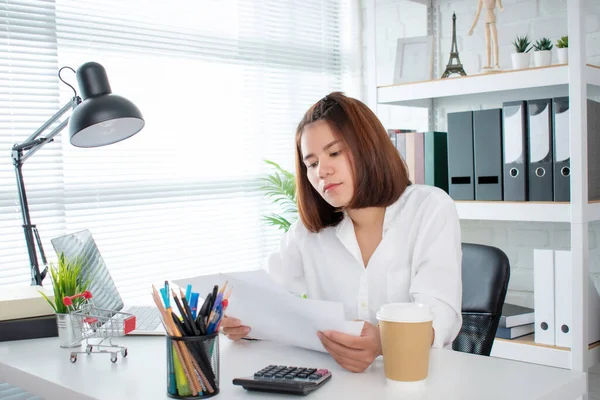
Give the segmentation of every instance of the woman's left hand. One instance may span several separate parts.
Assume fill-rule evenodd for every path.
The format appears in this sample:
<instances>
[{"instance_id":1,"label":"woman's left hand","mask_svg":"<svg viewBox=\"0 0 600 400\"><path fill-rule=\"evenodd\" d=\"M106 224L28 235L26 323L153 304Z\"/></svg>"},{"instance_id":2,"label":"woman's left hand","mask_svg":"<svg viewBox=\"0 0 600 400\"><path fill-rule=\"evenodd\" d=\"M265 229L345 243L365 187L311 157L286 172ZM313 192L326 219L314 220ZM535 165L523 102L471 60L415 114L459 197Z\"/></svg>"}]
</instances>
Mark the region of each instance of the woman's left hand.
<instances>
[{"instance_id":1,"label":"woman's left hand","mask_svg":"<svg viewBox=\"0 0 600 400\"><path fill-rule=\"evenodd\" d=\"M339 365L352 372L362 372L368 368L377 356L381 355L381 342L379 328L365 320L363 329L360 337L350 335L335 331L330 331L318 332L318 336L326 350L329 352Z\"/></svg>"}]
</instances>

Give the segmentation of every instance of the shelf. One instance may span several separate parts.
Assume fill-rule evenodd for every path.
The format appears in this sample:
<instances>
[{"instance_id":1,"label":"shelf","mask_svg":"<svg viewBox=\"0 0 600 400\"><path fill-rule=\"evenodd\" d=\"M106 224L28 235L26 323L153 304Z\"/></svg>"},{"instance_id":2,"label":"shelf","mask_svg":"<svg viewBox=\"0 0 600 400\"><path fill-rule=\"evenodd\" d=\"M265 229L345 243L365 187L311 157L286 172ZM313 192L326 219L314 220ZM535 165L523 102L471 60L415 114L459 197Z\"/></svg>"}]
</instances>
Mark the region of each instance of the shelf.
<instances>
[{"instance_id":1,"label":"shelf","mask_svg":"<svg viewBox=\"0 0 600 400\"><path fill-rule=\"evenodd\" d=\"M564 96L568 95L569 70L567 65L555 65L547 67L531 68L521 70L509 70L505 72L500 72L426 81L385 86L381 86L377 90L378 104L414 106L427 107L433 98L441 105L447 104L459 104L466 100L465 104L473 104L479 95L482 102L488 103L515 100L526 100L547 97ZM586 65L586 78L590 86L587 94L592 95L600 93L600 68L592 65Z\"/></svg>"},{"instance_id":2,"label":"shelf","mask_svg":"<svg viewBox=\"0 0 600 400\"><path fill-rule=\"evenodd\" d=\"M534 342L534 335L531 334L523 337L511 340L495 338L492 349L491 356L501 358L569 369L571 368L571 353L569 348L539 344ZM594 343L589 345L589 366L596 365L600 360L600 343Z\"/></svg>"},{"instance_id":3,"label":"shelf","mask_svg":"<svg viewBox=\"0 0 600 400\"><path fill-rule=\"evenodd\" d=\"M556 222L571 223L571 207L570 203L560 202L520 202L498 201L455 201L459 219L464 220L503 221L546 222L552 223ZM600 221L600 201L588 202L586 213L588 222Z\"/></svg>"},{"instance_id":4,"label":"shelf","mask_svg":"<svg viewBox=\"0 0 600 400\"><path fill-rule=\"evenodd\" d=\"M462 220L514 221L539 222L570 222L570 203L540 202L518 202L496 201L455 201L459 217ZM600 203L597 208L600 214Z\"/></svg>"}]
</instances>

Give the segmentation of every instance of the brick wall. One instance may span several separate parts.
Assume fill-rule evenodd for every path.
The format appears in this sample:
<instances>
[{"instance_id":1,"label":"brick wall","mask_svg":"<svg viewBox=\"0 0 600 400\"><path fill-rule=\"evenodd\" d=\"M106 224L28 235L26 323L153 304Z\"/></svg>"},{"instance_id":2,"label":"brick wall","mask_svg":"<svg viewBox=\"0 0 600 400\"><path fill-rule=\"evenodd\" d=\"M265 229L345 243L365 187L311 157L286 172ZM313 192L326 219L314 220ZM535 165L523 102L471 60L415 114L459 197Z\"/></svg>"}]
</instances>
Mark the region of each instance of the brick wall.
<instances>
[{"instance_id":1,"label":"brick wall","mask_svg":"<svg viewBox=\"0 0 600 400\"><path fill-rule=\"evenodd\" d=\"M494 245L505 251L511 261L511 278L507 301L527 306L533 306L533 248L570 249L570 225L565 223L498 222L482 221L461 221L463 241ZM566 0L503 0L504 13L497 11L500 60L500 68L511 69L512 42L515 36L527 34L532 41L548 36L555 43L559 37L567 34ZM403 0L376 0L377 29L377 65L378 85L392 84L397 38L427 35L426 7ZM468 75L476 73L485 62L485 43L483 27L483 12L472 36L467 34L474 18L477 0L464 0L438 1L440 32L438 68L440 75L448 61L451 42L453 11L457 16L457 43L461 60ZM428 125L428 110L391 106L378 106L378 114L387 128L409 128L426 131ZM588 62L600 66L600 0L586 0L585 25ZM600 288L600 223L594 223L590 225L589 242L589 262L592 281ZM436 129L445 130L445 108L436 118ZM499 105L481 104L472 104L469 109L483 109ZM554 50L553 63L558 61Z\"/></svg>"}]
</instances>

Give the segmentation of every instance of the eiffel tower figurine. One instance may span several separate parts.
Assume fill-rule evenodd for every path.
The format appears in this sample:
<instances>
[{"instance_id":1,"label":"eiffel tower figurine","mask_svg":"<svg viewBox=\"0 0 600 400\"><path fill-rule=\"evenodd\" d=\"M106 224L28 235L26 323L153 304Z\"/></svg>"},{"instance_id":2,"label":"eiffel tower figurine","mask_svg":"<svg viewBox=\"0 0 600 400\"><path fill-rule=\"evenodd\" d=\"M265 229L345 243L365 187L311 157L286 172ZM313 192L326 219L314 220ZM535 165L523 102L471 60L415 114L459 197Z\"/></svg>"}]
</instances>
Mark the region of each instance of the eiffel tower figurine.
<instances>
[{"instance_id":1,"label":"eiffel tower figurine","mask_svg":"<svg viewBox=\"0 0 600 400\"><path fill-rule=\"evenodd\" d=\"M456 16L453 12L453 23L452 44L449 62L441 78L446 78L453 74L459 74L462 76L467 76L460 61L456 40Z\"/></svg>"}]
</instances>

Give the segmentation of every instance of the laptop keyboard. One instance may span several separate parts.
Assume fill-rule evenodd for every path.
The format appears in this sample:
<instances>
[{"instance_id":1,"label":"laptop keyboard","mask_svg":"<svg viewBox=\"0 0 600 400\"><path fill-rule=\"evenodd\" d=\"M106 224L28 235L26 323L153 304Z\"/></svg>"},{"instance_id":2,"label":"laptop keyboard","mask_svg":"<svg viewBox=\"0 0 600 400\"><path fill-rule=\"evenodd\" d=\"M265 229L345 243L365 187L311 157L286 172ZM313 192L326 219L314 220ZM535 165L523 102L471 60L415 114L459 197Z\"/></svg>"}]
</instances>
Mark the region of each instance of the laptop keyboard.
<instances>
[{"instance_id":1,"label":"laptop keyboard","mask_svg":"<svg viewBox=\"0 0 600 400\"><path fill-rule=\"evenodd\" d=\"M158 328L161 323L160 312L156 307L148 306L133 306L128 308L127 312L132 314L136 316L136 331L154 331Z\"/></svg>"}]
</instances>

